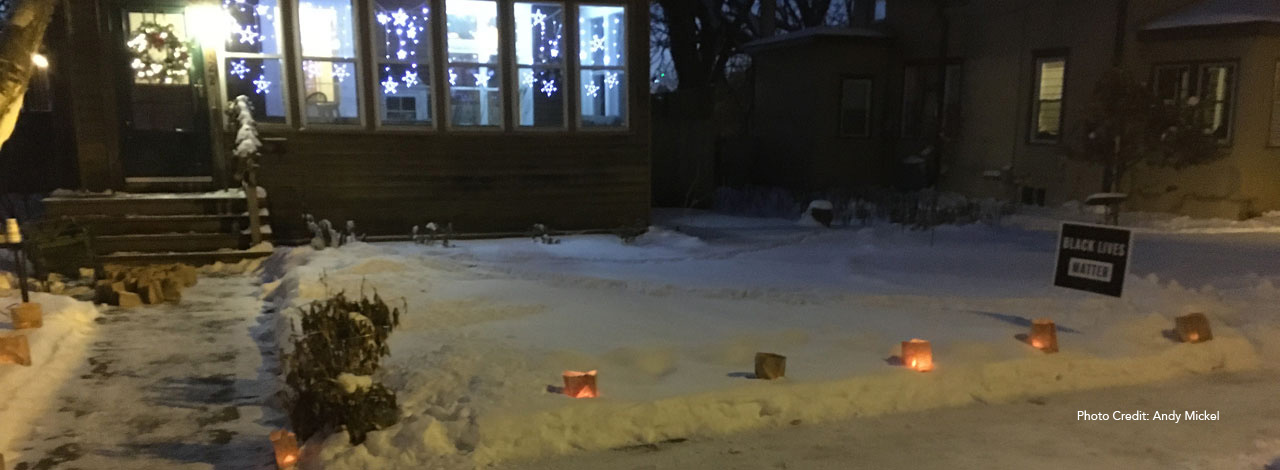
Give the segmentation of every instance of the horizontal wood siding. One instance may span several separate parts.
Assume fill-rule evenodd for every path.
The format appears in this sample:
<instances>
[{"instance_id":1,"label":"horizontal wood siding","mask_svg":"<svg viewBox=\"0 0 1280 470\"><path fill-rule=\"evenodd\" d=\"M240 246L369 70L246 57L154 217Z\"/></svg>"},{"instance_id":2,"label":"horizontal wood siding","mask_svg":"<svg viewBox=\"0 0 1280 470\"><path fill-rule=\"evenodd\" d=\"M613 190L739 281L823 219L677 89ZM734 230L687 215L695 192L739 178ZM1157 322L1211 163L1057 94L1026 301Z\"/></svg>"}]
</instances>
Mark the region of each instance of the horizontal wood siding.
<instances>
[{"instance_id":1,"label":"horizontal wood siding","mask_svg":"<svg viewBox=\"0 0 1280 470\"><path fill-rule=\"evenodd\" d=\"M259 181L270 192L274 228L279 239L305 237L299 220L303 210L336 223L354 219L362 231L377 235L408 234L412 225L428 221L453 222L455 230L462 232L520 231L538 222L556 229L606 229L649 222L649 160L647 139L632 135L598 135L568 134L529 136L508 134L456 135L341 134L296 132L285 135L282 151L263 157Z\"/></svg>"}]
</instances>

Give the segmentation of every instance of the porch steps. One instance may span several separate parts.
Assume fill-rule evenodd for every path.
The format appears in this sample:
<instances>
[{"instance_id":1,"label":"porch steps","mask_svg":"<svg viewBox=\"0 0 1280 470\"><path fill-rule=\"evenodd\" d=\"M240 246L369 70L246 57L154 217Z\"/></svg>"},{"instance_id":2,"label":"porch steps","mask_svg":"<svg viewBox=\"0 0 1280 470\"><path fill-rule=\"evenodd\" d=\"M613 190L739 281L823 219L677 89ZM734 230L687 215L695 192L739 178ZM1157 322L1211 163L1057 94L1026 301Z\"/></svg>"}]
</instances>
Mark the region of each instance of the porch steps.
<instances>
[{"instance_id":1,"label":"porch steps","mask_svg":"<svg viewBox=\"0 0 1280 470\"><path fill-rule=\"evenodd\" d=\"M90 232L95 253L101 263L152 264L181 262L200 266L221 261L225 263L270 255L270 251L250 250L249 221L246 199L241 191L220 191L211 193L183 193L53 196L43 201L48 218L70 218ZM269 213L263 208L261 217L264 227L264 239L270 239ZM261 206L266 207L266 199L264 194L259 200Z\"/></svg>"}]
</instances>

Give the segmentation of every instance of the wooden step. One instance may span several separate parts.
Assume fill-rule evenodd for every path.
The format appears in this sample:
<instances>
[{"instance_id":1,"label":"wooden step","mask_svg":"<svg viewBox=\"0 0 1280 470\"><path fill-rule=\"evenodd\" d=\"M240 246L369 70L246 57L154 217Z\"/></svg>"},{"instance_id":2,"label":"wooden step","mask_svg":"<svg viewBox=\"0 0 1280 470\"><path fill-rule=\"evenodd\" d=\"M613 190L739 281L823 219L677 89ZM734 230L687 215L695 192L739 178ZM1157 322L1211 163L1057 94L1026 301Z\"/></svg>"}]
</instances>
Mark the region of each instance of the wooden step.
<instances>
[{"instance_id":1,"label":"wooden step","mask_svg":"<svg viewBox=\"0 0 1280 470\"><path fill-rule=\"evenodd\" d=\"M219 233L170 233L168 234L140 234L95 236L92 241L94 250L97 254L102 255L119 252L142 253L202 252L224 249L236 250L241 248L243 240L247 238L239 234Z\"/></svg>"},{"instance_id":2,"label":"wooden step","mask_svg":"<svg viewBox=\"0 0 1280 470\"><path fill-rule=\"evenodd\" d=\"M71 217L93 215L121 216L126 215L193 215L240 214L246 212L246 201L242 198L187 197L154 198L108 197L106 198L47 198L43 200L47 215L51 217L67 216Z\"/></svg>"},{"instance_id":3,"label":"wooden step","mask_svg":"<svg viewBox=\"0 0 1280 470\"><path fill-rule=\"evenodd\" d=\"M89 216L73 216L72 219L85 228L94 236L113 235L134 235L180 233L237 233L247 229L249 225L249 217L243 213L238 215L224 214L172 215L136 215L114 216L99 215ZM261 216L263 223L267 223L268 216Z\"/></svg>"},{"instance_id":4,"label":"wooden step","mask_svg":"<svg viewBox=\"0 0 1280 470\"><path fill-rule=\"evenodd\" d=\"M229 263L236 263L244 259L256 259L271 255L271 251L224 250L219 251L188 252L180 253L118 253L100 256L97 259L104 264L126 264L135 265L181 263L196 266L212 264L216 262Z\"/></svg>"}]
</instances>

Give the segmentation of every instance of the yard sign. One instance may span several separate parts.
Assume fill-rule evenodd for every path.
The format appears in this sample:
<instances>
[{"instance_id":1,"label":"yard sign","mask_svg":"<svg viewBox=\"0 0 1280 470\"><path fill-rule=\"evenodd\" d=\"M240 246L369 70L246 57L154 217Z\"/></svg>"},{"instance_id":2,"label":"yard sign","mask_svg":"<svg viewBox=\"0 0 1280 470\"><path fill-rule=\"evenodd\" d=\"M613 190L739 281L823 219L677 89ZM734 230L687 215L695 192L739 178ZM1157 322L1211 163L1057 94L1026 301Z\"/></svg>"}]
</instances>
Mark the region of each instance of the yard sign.
<instances>
[{"instance_id":1,"label":"yard sign","mask_svg":"<svg viewBox=\"0 0 1280 470\"><path fill-rule=\"evenodd\" d=\"M1121 296L1132 246L1132 236L1129 230L1101 226L1063 222L1061 228L1058 243L1054 285L1117 297Z\"/></svg>"}]
</instances>

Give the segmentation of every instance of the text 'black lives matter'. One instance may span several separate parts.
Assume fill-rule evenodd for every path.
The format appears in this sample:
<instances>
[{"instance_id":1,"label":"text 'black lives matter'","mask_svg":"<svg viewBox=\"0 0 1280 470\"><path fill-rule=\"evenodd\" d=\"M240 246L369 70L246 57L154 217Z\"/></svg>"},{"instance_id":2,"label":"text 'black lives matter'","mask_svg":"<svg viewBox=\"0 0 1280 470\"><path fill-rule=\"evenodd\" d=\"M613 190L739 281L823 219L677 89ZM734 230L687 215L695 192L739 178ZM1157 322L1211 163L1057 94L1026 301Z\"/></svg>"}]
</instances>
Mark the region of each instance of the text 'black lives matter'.
<instances>
[{"instance_id":1,"label":"text 'black lives matter'","mask_svg":"<svg viewBox=\"0 0 1280 470\"><path fill-rule=\"evenodd\" d=\"M1062 223L1057 250L1057 261L1054 279L1054 286L1070 288L1118 297L1122 294L1132 242L1132 235L1129 230L1085 224Z\"/></svg>"}]
</instances>

